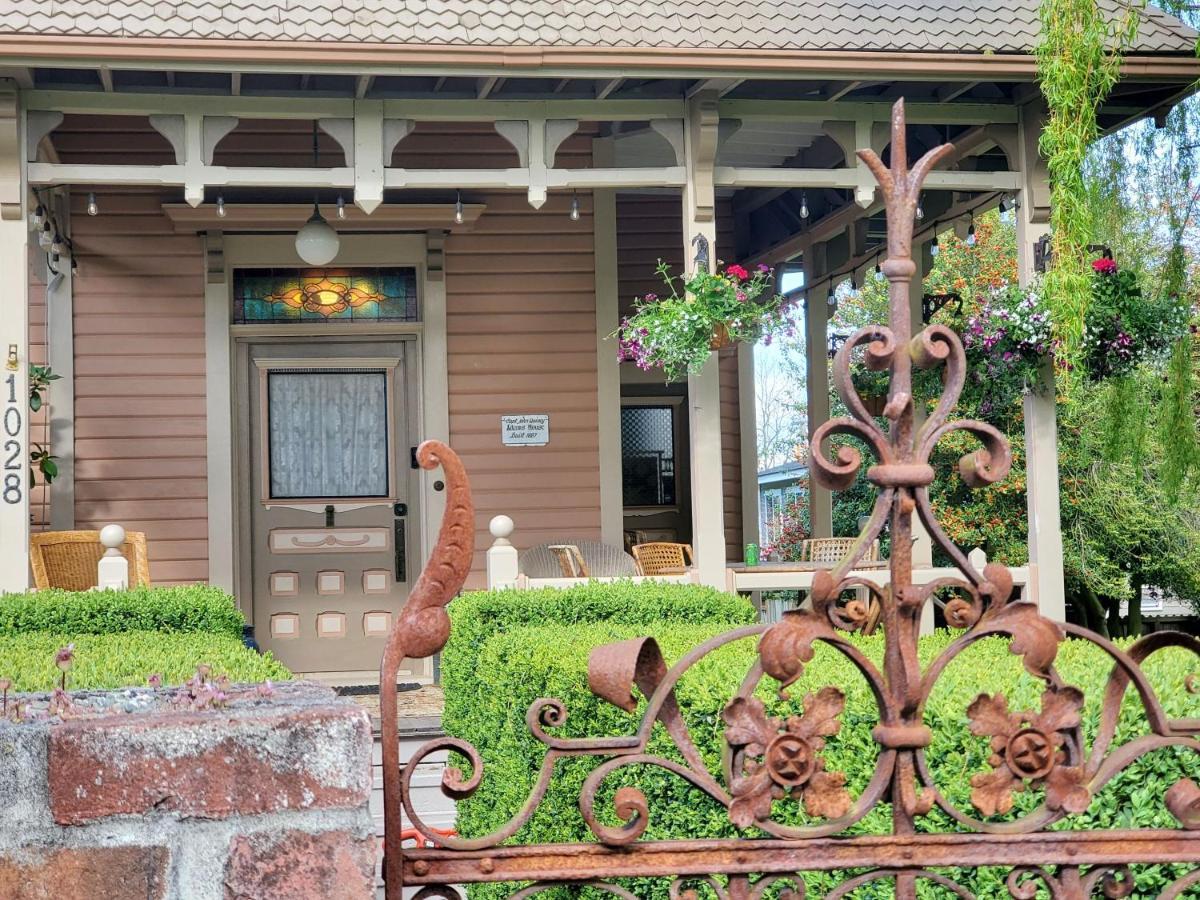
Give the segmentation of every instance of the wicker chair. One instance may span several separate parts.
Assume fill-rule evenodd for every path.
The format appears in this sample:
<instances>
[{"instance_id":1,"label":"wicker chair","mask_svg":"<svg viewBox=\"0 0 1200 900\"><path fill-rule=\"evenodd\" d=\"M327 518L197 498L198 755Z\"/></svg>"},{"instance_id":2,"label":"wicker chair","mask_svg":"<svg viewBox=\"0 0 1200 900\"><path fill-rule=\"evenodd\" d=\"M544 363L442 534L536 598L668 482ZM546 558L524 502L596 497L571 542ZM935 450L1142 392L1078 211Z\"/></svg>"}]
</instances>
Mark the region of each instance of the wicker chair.
<instances>
[{"instance_id":1,"label":"wicker chair","mask_svg":"<svg viewBox=\"0 0 1200 900\"><path fill-rule=\"evenodd\" d=\"M638 571L635 561L619 547L593 541L574 541L542 544L525 551L520 555L519 568L521 574L531 578L586 577L619 577L637 575ZM569 575L563 564L566 554L570 554L576 565L582 564L583 575ZM554 548L572 548L580 555L576 559L571 549L558 549Z\"/></svg>"},{"instance_id":2,"label":"wicker chair","mask_svg":"<svg viewBox=\"0 0 1200 900\"><path fill-rule=\"evenodd\" d=\"M833 538L808 539L803 542L801 548L801 562L836 563L846 556L856 541L857 537L839 537ZM874 541L863 558L864 561L874 561L878 559L878 542Z\"/></svg>"},{"instance_id":3,"label":"wicker chair","mask_svg":"<svg viewBox=\"0 0 1200 900\"><path fill-rule=\"evenodd\" d=\"M96 587L98 582L98 564L106 549L101 545L98 531L36 532L30 536L31 564L36 589L56 588L79 591ZM139 586L148 586L150 582L146 537L142 532L127 532L121 551L130 564L130 583Z\"/></svg>"},{"instance_id":4,"label":"wicker chair","mask_svg":"<svg viewBox=\"0 0 1200 900\"><path fill-rule=\"evenodd\" d=\"M642 574L646 576L682 574L692 565L693 556L691 545L669 542L651 542L634 545L632 549L634 557Z\"/></svg>"}]
</instances>

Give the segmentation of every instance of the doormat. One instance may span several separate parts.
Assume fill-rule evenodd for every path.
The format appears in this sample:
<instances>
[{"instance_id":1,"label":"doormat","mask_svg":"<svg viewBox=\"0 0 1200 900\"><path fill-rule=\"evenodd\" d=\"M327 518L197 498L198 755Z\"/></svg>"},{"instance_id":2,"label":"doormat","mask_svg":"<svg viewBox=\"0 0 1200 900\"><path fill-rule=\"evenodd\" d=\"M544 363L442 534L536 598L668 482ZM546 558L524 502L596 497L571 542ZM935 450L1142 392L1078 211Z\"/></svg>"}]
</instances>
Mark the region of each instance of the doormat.
<instances>
[{"instance_id":1,"label":"doormat","mask_svg":"<svg viewBox=\"0 0 1200 900\"><path fill-rule=\"evenodd\" d=\"M356 685L336 686L332 689L340 696L362 696L377 695L380 687L376 684L367 684L365 685ZM400 693L417 690L422 686L418 683L397 683L397 693Z\"/></svg>"}]
</instances>

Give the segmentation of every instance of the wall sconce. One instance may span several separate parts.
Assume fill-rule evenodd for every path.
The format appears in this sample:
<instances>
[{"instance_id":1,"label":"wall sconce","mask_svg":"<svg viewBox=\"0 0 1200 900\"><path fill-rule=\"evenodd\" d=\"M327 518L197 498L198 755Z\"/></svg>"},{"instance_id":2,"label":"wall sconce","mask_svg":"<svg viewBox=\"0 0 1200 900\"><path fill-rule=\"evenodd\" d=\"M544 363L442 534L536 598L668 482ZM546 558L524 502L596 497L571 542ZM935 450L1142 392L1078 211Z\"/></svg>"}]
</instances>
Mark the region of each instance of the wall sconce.
<instances>
[{"instance_id":1,"label":"wall sconce","mask_svg":"<svg viewBox=\"0 0 1200 900\"><path fill-rule=\"evenodd\" d=\"M1047 270L1052 261L1051 239L1049 233L1042 235L1035 243L1033 248L1034 260L1034 271L1043 275Z\"/></svg>"},{"instance_id":2,"label":"wall sconce","mask_svg":"<svg viewBox=\"0 0 1200 900\"><path fill-rule=\"evenodd\" d=\"M9 344L8 347L5 366L8 371L16 371L19 369L18 344Z\"/></svg>"}]
</instances>

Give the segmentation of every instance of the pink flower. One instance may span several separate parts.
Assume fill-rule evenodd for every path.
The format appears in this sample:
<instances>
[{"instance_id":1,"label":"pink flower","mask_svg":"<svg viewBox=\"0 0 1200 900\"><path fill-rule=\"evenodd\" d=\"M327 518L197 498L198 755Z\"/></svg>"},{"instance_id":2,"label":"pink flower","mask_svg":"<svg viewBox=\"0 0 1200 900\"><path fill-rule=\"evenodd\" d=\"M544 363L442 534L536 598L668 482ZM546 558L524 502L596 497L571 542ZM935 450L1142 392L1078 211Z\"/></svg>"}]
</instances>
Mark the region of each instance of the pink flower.
<instances>
[{"instance_id":1,"label":"pink flower","mask_svg":"<svg viewBox=\"0 0 1200 900\"><path fill-rule=\"evenodd\" d=\"M747 301L747 294L743 291L737 291L735 296L738 301L743 303Z\"/></svg>"},{"instance_id":2,"label":"pink flower","mask_svg":"<svg viewBox=\"0 0 1200 900\"><path fill-rule=\"evenodd\" d=\"M769 266L765 264L759 264L756 269L761 273L765 274L769 274L771 270Z\"/></svg>"},{"instance_id":3,"label":"pink flower","mask_svg":"<svg viewBox=\"0 0 1200 900\"><path fill-rule=\"evenodd\" d=\"M746 280L749 276L748 272L744 267L734 264L727 267L725 271L727 275L733 276L741 280Z\"/></svg>"},{"instance_id":4,"label":"pink flower","mask_svg":"<svg viewBox=\"0 0 1200 900\"><path fill-rule=\"evenodd\" d=\"M64 672L68 670L72 667L74 658L74 644L71 643L59 649L55 656L55 663L58 668Z\"/></svg>"},{"instance_id":5,"label":"pink flower","mask_svg":"<svg viewBox=\"0 0 1200 900\"><path fill-rule=\"evenodd\" d=\"M162 675L158 673L152 673L147 680L148 685L152 688L160 688L163 682Z\"/></svg>"},{"instance_id":6,"label":"pink flower","mask_svg":"<svg viewBox=\"0 0 1200 900\"><path fill-rule=\"evenodd\" d=\"M1114 259L1103 257L1093 261L1092 266L1095 273L1108 275L1113 274L1117 271L1117 266Z\"/></svg>"}]
</instances>

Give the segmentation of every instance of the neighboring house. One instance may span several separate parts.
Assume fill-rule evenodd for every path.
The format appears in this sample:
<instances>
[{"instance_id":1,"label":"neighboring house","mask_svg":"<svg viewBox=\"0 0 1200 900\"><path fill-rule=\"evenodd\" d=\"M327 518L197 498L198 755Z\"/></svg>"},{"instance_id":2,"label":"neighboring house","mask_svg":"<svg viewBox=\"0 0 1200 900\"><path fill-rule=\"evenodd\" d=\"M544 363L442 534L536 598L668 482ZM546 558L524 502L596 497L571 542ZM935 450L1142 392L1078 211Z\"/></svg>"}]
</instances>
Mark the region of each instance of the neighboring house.
<instances>
[{"instance_id":1,"label":"neighboring house","mask_svg":"<svg viewBox=\"0 0 1200 900\"><path fill-rule=\"evenodd\" d=\"M758 471L759 539L764 547L776 541L789 508L806 498L808 490L808 470L806 465L798 462L789 462Z\"/></svg>"},{"instance_id":2,"label":"neighboring house","mask_svg":"<svg viewBox=\"0 0 1200 900\"><path fill-rule=\"evenodd\" d=\"M439 473L413 469L410 449L429 436L451 441L469 466L478 514L473 586L482 584L490 517L512 515L517 547L570 538L621 544L626 531L671 534L694 545L701 580L723 585L725 565L759 534L751 348L724 352L683 385L617 363L610 335L634 296L657 290L656 261L690 265L706 242L710 260L800 265L816 298L851 271L870 271L883 251L883 205L855 150L868 145L886 155L892 102L907 99L910 156L950 139L956 151L928 180L914 240L923 266L933 233L1017 196L1022 277L1031 277L1034 242L1048 229L1047 175L1036 151L1042 116L1036 79L1039 3L845 3L448 0L444 3L250 0L205 3L9 0L0 9L0 262L5 275L0 337L7 364L0 590L26 585L28 527L83 528L114 522L148 533L155 582L206 580L234 591L266 648L306 673L373 668L393 615L430 548L446 499ZM1150 8L1099 118L1104 129L1165 112L1197 82L1196 32ZM1029 442L1033 594L1053 616L1063 608L1053 444ZM24 460L32 442L48 443L63 473L49 493L26 491ZM49 362L58 373L47 414L27 422L24 387L28 364ZM826 417L827 342L816 340L808 371L810 423ZM830 529L829 493L812 491L814 532ZM827 305L806 303L808 333L825 335ZM1053 425L1053 403L1036 406L1027 425L1040 435ZM315 200L339 241L318 221L306 227Z\"/></svg>"}]
</instances>

